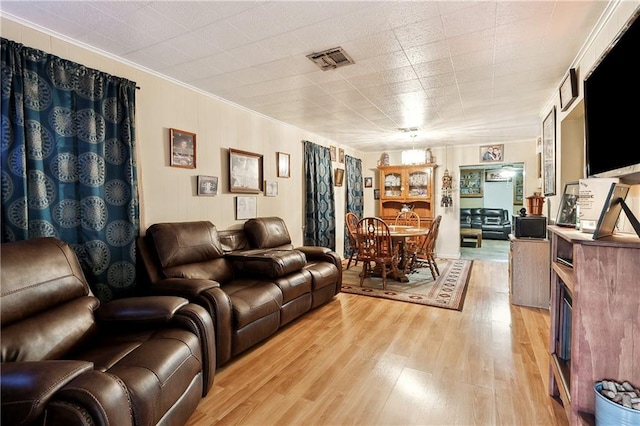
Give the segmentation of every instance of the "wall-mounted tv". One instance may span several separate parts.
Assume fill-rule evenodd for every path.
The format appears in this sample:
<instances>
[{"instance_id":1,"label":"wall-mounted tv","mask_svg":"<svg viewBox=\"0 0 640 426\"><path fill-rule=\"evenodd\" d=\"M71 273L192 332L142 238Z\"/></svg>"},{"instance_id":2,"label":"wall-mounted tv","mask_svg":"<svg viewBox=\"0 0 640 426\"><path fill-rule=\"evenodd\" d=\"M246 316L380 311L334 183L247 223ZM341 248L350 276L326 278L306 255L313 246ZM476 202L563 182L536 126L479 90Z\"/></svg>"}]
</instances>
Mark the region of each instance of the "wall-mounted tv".
<instances>
[{"instance_id":1,"label":"wall-mounted tv","mask_svg":"<svg viewBox=\"0 0 640 426\"><path fill-rule=\"evenodd\" d=\"M640 7L634 14L608 49L585 77L584 84L586 175L590 177L619 177L630 183L640 182L640 152L637 148L640 141L640 79L636 63L640 52Z\"/></svg>"}]
</instances>

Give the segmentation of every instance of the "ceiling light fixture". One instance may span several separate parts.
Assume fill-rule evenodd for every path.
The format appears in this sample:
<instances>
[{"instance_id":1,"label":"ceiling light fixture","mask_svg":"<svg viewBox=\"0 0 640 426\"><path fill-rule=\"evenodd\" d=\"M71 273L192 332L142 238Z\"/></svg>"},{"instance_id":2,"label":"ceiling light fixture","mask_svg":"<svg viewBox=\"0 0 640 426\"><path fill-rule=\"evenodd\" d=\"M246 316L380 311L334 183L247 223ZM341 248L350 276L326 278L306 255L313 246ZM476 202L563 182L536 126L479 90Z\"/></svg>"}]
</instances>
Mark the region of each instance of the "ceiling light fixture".
<instances>
[{"instance_id":1,"label":"ceiling light fixture","mask_svg":"<svg viewBox=\"0 0 640 426\"><path fill-rule=\"evenodd\" d=\"M426 160L426 151L423 149L415 149L415 139L417 136L416 132L409 135L412 139L412 149L402 151L401 156L401 163L404 165L410 165L425 164Z\"/></svg>"}]
</instances>

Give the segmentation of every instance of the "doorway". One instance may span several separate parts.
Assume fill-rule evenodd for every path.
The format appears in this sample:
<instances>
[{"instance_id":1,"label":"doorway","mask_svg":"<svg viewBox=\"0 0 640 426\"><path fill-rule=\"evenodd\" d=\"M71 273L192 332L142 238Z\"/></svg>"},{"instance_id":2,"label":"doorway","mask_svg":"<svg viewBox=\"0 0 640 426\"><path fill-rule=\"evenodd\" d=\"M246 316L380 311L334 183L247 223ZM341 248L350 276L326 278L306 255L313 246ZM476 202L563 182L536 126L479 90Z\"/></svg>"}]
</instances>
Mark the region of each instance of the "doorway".
<instances>
[{"instance_id":1,"label":"doorway","mask_svg":"<svg viewBox=\"0 0 640 426\"><path fill-rule=\"evenodd\" d=\"M459 166L460 184L460 208L501 208L507 210L511 218L523 207L523 193L524 163L505 163L507 164L489 165ZM465 241L461 243L460 252L462 259L507 262L511 242L507 240L498 240L483 238L480 248L476 244Z\"/></svg>"}]
</instances>

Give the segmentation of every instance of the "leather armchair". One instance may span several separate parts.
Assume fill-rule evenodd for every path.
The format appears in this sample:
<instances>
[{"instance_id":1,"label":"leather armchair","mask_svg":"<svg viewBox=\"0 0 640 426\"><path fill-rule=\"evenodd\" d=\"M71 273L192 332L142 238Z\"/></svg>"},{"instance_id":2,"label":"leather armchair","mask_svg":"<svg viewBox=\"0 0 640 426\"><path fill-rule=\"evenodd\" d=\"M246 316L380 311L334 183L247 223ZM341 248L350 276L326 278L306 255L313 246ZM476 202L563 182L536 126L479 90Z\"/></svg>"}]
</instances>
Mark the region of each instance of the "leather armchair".
<instances>
[{"instance_id":1,"label":"leather armchair","mask_svg":"<svg viewBox=\"0 0 640 426\"><path fill-rule=\"evenodd\" d=\"M215 368L215 343L211 316L201 307L179 297L147 297L125 298L102 303L93 294L86 281L77 258L69 245L54 238L49 237L2 244L0 305L2 334L1 348L2 366L0 370L3 424L74 425L133 425L184 424L212 385Z\"/></svg>"}]
</instances>

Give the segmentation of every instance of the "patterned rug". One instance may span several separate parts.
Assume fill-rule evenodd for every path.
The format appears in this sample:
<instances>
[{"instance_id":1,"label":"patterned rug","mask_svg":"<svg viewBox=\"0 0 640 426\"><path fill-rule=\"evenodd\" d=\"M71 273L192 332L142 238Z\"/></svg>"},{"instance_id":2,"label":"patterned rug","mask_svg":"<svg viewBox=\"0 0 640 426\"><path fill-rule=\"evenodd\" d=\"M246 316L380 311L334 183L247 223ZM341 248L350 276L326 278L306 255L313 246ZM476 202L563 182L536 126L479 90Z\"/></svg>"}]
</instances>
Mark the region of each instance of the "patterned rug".
<instances>
[{"instance_id":1,"label":"patterned rug","mask_svg":"<svg viewBox=\"0 0 640 426\"><path fill-rule=\"evenodd\" d=\"M357 266L351 266L348 270L344 269L343 274L342 292L400 301L461 311L463 306L473 261L469 260L443 259L438 259L437 264L441 274L434 280L428 267L417 268L414 272L408 274L409 282L401 283L392 278L387 279L386 290L382 290L382 279L378 277L369 277L365 279L361 288L359 275L362 269L360 262Z\"/></svg>"}]
</instances>

